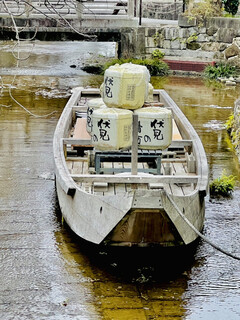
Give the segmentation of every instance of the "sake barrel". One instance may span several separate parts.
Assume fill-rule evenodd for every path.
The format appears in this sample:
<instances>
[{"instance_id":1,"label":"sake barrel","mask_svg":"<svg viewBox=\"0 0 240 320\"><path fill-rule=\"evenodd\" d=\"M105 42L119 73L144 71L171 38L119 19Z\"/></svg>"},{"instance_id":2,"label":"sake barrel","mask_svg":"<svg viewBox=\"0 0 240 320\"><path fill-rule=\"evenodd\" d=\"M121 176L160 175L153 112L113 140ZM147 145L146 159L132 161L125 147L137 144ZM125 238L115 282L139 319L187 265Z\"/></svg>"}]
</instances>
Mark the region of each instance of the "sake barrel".
<instances>
[{"instance_id":1,"label":"sake barrel","mask_svg":"<svg viewBox=\"0 0 240 320\"><path fill-rule=\"evenodd\" d=\"M148 86L148 94L146 99L144 100L147 102L153 102L154 98L153 100L153 91L154 89L151 83L149 83Z\"/></svg>"},{"instance_id":2,"label":"sake barrel","mask_svg":"<svg viewBox=\"0 0 240 320\"><path fill-rule=\"evenodd\" d=\"M150 80L150 75L148 69L144 66L137 65L129 63L124 64L120 65L117 64L108 68L104 74L104 81L102 91L102 96L103 100L108 107L112 107L128 109L132 110L137 109L142 107L148 95L148 84Z\"/></svg>"},{"instance_id":3,"label":"sake barrel","mask_svg":"<svg viewBox=\"0 0 240 320\"><path fill-rule=\"evenodd\" d=\"M106 108L94 110L92 114L92 125L93 123L92 132L92 142L96 149L103 150L115 150L126 149L130 147L132 143L132 111L118 108Z\"/></svg>"},{"instance_id":4,"label":"sake barrel","mask_svg":"<svg viewBox=\"0 0 240 320\"><path fill-rule=\"evenodd\" d=\"M87 101L87 123L86 127L87 131L91 134L92 130L92 114L94 110L101 108L105 108L107 106L104 103L102 98L97 98L95 99L91 99Z\"/></svg>"},{"instance_id":5,"label":"sake barrel","mask_svg":"<svg viewBox=\"0 0 240 320\"><path fill-rule=\"evenodd\" d=\"M158 149L162 150L167 148L171 144L172 138L172 114L170 110L166 108L162 107L145 107L147 108L142 108L134 111L134 113L138 115L138 140L139 148L144 149Z\"/></svg>"}]
</instances>

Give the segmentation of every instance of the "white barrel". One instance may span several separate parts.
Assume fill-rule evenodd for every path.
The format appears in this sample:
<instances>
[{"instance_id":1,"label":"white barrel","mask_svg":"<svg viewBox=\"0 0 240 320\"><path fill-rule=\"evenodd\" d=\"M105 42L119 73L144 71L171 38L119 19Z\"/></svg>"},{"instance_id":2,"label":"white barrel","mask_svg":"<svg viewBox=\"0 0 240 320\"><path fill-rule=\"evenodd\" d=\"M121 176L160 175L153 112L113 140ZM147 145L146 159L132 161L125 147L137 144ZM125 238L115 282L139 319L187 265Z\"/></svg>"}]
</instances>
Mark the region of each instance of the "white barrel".
<instances>
[{"instance_id":1,"label":"white barrel","mask_svg":"<svg viewBox=\"0 0 240 320\"><path fill-rule=\"evenodd\" d=\"M92 114L94 110L101 108L105 108L107 106L104 103L102 98L98 98L94 99L91 99L87 101L87 123L86 128L88 133L89 131L90 135L92 131Z\"/></svg>"},{"instance_id":2,"label":"white barrel","mask_svg":"<svg viewBox=\"0 0 240 320\"><path fill-rule=\"evenodd\" d=\"M160 107L148 107L142 108L134 111L138 116L138 140L139 148L144 149L158 149L162 150L167 148L171 144L172 138L172 114L170 110L166 108Z\"/></svg>"},{"instance_id":3,"label":"white barrel","mask_svg":"<svg viewBox=\"0 0 240 320\"><path fill-rule=\"evenodd\" d=\"M132 111L128 110L116 108L106 108L94 110L92 116L92 125L93 123L92 132L92 142L96 149L103 150L113 150L126 149L131 147L132 143Z\"/></svg>"},{"instance_id":4,"label":"white barrel","mask_svg":"<svg viewBox=\"0 0 240 320\"><path fill-rule=\"evenodd\" d=\"M142 107L144 103L148 96L148 84L150 80L150 75L148 69L144 66L128 63L120 65L117 64L108 68L104 74L104 81L102 91L102 96L103 100L108 107L112 107L128 109L137 109Z\"/></svg>"},{"instance_id":5,"label":"white barrel","mask_svg":"<svg viewBox=\"0 0 240 320\"><path fill-rule=\"evenodd\" d=\"M148 93L147 97L145 101L148 102L153 102L154 98L153 100L153 91L154 89L151 83L149 83L148 86Z\"/></svg>"}]
</instances>

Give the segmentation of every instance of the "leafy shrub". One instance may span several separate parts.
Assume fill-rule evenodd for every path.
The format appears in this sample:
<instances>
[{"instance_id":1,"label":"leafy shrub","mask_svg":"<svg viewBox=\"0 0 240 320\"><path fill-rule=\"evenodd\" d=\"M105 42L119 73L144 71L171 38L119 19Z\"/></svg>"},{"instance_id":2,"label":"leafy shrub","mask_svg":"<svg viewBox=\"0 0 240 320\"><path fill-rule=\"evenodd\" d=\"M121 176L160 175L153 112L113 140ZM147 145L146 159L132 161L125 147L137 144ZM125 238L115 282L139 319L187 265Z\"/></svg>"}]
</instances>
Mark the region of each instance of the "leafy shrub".
<instances>
[{"instance_id":1,"label":"leafy shrub","mask_svg":"<svg viewBox=\"0 0 240 320\"><path fill-rule=\"evenodd\" d=\"M220 5L217 4L219 3L214 2L211 0L205 0L195 3L194 4L194 5L190 12L186 12L186 14L189 18L191 21L191 18L196 18L198 22L199 25L201 25L207 17L208 18L219 16L222 14Z\"/></svg>"},{"instance_id":2,"label":"leafy shrub","mask_svg":"<svg viewBox=\"0 0 240 320\"><path fill-rule=\"evenodd\" d=\"M232 76L236 74L236 67L228 64L227 63L219 62L221 63L216 63L216 65L215 66L209 65L204 69L204 74L206 78L211 79L216 79L220 77L228 77Z\"/></svg>"},{"instance_id":3,"label":"leafy shrub","mask_svg":"<svg viewBox=\"0 0 240 320\"><path fill-rule=\"evenodd\" d=\"M225 11L233 15L236 15L237 11L238 13L239 0L223 0L222 3L223 1Z\"/></svg>"},{"instance_id":4,"label":"leafy shrub","mask_svg":"<svg viewBox=\"0 0 240 320\"><path fill-rule=\"evenodd\" d=\"M234 180L237 178L232 175L227 176L225 172L225 170L224 169L221 175L221 176L214 180L210 183L210 194L213 195L219 195L226 196L230 195L233 190L235 186L236 181Z\"/></svg>"},{"instance_id":5,"label":"leafy shrub","mask_svg":"<svg viewBox=\"0 0 240 320\"><path fill-rule=\"evenodd\" d=\"M164 76L169 74L169 68L167 64L159 59L145 59L143 60L139 59L135 59L129 58L131 59L114 59L104 65L103 72L111 66L116 64L131 63L139 65L143 65L147 67L152 77L153 76Z\"/></svg>"},{"instance_id":6,"label":"leafy shrub","mask_svg":"<svg viewBox=\"0 0 240 320\"><path fill-rule=\"evenodd\" d=\"M159 49L155 49L152 53L152 59L163 59L163 58L165 54L166 53L161 52Z\"/></svg>"}]
</instances>

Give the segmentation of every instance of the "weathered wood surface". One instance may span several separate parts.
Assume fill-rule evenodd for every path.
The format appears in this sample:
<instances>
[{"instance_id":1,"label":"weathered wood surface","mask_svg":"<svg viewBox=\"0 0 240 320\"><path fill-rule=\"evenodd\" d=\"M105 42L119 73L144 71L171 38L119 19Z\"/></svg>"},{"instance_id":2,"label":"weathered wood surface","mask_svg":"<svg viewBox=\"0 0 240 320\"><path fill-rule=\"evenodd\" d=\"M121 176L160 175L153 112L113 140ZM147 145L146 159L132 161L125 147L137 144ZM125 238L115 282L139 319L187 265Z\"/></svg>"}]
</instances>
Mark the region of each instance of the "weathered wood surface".
<instances>
[{"instance_id":1,"label":"weathered wood surface","mask_svg":"<svg viewBox=\"0 0 240 320\"><path fill-rule=\"evenodd\" d=\"M83 182L98 182L121 183L134 183L139 184L143 183L144 184L153 182L157 183L174 184L197 183L199 178L199 176L178 175L172 175L168 176L164 175L149 175L149 176L120 174L113 175L103 174L105 175L99 174L85 174L87 175L81 174L74 174L70 176L76 181Z\"/></svg>"},{"instance_id":2,"label":"weathered wood surface","mask_svg":"<svg viewBox=\"0 0 240 320\"><path fill-rule=\"evenodd\" d=\"M193 148L193 153L195 157L196 161L196 173L199 175L198 188L200 191L206 194L208 189L208 180L209 182L208 168L206 156L203 146L199 137L193 127L179 108L176 104L164 90L160 90L161 97L161 101L165 103L166 106L168 106L174 110L173 115L174 113L174 119L178 127L181 132L182 138L188 140L188 139L192 140Z\"/></svg>"},{"instance_id":3,"label":"weathered wood surface","mask_svg":"<svg viewBox=\"0 0 240 320\"><path fill-rule=\"evenodd\" d=\"M79 101L80 95L96 96L100 91L95 89L85 90L75 89L59 121L54 138L54 155L56 167L56 176L58 196L63 216L74 232L85 239L98 244L105 239L112 242L110 231L114 239L122 236L122 224L127 218L127 224L123 227L128 238L122 240L122 244L131 245L127 239L140 239L130 226L135 221L130 218L132 210L141 210L134 213L137 221L140 221L140 212L144 213L144 222L148 223L147 219L150 215L149 210L158 210L151 217L157 217L161 211L161 218L158 222L158 227L165 226L160 235L151 237L148 232L148 239L171 239L172 243L182 241L186 244L194 240L197 236L183 220L169 200L169 196L173 199L181 211L185 211L188 219L198 230L202 229L204 218L204 197L207 191L208 175L206 157L200 140L192 127L177 106L163 90L155 91L155 101L162 101L164 105L172 110L177 129L175 138L168 151L164 151L161 166L163 175L141 174L131 174L131 163L120 162L101 163L105 167L124 168L129 167L129 173L111 175L105 174L95 175L93 167L89 168L90 153L86 152L84 157L74 157L68 155L66 159L63 153L63 146L71 146L75 144L86 145L90 144L91 139L76 139L72 137L72 123L76 117L76 113L86 112L85 102L87 97L84 97L83 102ZM165 213L172 223L175 229L172 234L168 234L170 229L168 225L164 224L164 217ZM192 159L189 155L190 150L196 163L196 172L188 173L193 170L192 163L190 171L188 163ZM148 163L138 163L138 170L147 167ZM141 229L136 226L140 236Z\"/></svg>"},{"instance_id":4,"label":"weathered wood surface","mask_svg":"<svg viewBox=\"0 0 240 320\"><path fill-rule=\"evenodd\" d=\"M53 149L55 165L55 171L56 179L58 180L66 194L73 196L76 190L76 185L70 176L67 167L64 155L63 144L63 138L68 136L70 130L72 126L72 106L76 104L80 97L81 91L78 89L73 89L73 93L66 105L56 127L53 140Z\"/></svg>"}]
</instances>

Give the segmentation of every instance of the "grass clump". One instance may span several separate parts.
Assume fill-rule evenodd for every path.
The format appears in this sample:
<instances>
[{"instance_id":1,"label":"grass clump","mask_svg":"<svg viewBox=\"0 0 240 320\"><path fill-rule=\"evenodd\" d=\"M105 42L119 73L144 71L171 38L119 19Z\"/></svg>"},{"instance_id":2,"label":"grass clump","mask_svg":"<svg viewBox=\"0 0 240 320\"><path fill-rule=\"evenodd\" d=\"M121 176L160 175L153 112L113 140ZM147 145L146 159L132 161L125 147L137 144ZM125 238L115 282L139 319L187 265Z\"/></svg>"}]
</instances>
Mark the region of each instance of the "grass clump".
<instances>
[{"instance_id":1,"label":"grass clump","mask_svg":"<svg viewBox=\"0 0 240 320\"><path fill-rule=\"evenodd\" d=\"M225 171L224 169L220 177L217 178L210 183L210 195L215 196L219 195L224 196L229 196L232 192L235 186L236 181L236 177L232 175L227 176Z\"/></svg>"},{"instance_id":2,"label":"grass clump","mask_svg":"<svg viewBox=\"0 0 240 320\"><path fill-rule=\"evenodd\" d=\"M220 62L221 63L216 63L214 66L210 65L206 66L206 67L204 70L204 76L209 79L214 80L212 79L217 79L221 77L225 77L230 78L228 77L236 75L237 72L236 67L226 63Z\"/></svg>"},{"instance_id":3,"label":"grass clump","mask_svg":"<svg viewBox=\"0 0 240 320\"><path fill-rule=\"evenodd\" d=\"M235 122L234 115L232 112L225 123L225 126L229 134L230 132L231 134L231 132L234 127Z\"/></svg>"},{"instance_id":4,"label":"grass clump","mask_svg":"<svg viewBox=\"0 0 240 320\"><path fill-rule=\"evenodd\" d=\"M147 67L149 71L151 76L165 76L169 74L169 66L159 58L149 59L142 59L144 60L138 59L130 58L128 59L114 59L108 62L104 65L103 72L104 73L106 69L113 65L118 64L120 65L124 63L130 63L139 65L143 65Z\"/></svg>"}]
</instances>

